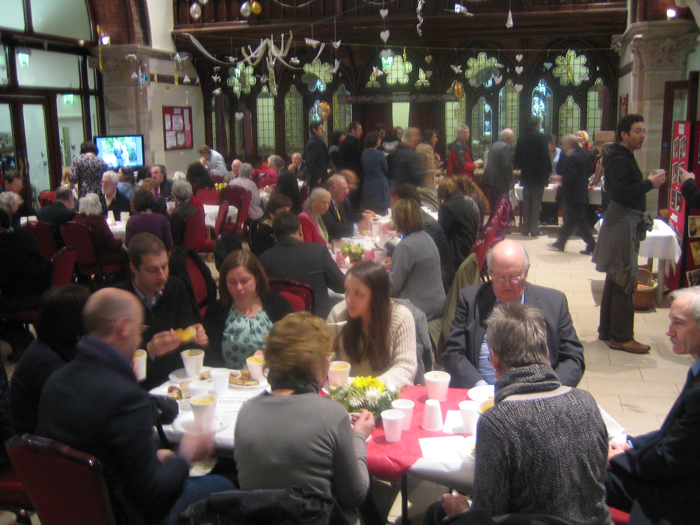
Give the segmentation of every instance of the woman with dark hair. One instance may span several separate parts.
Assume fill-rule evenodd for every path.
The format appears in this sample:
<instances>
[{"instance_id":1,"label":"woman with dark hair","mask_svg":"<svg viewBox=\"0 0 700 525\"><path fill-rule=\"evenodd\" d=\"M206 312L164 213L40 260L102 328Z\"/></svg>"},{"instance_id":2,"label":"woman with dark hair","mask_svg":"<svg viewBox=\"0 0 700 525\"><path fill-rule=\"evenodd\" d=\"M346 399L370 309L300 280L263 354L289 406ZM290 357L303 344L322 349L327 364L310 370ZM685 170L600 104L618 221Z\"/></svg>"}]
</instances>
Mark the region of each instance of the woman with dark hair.
<instances>
[{"instance_id":1,"label":"woman with dark hair","mask_svg":"<svg viewBox=\"0 0 700 525\"><path fill-rule=\"evenodd\" d=\"M442 181L438 190L438 199L441 204L438 213L438 220L444 231L449 244L454 266L457 270L469 254L473 245L478 238L480 226L480 216L478 204L470 197L463 194L455 180L447 178Z\"/></svg>"},{"instance_id":2,"label":"woman with dark hair","mask_svg":"<svg viewBox=\"0 0 700 525\"><path fill-rule=\"evenodd\" d=\"M132 168L126 167L121 167L118 169L119 181L117 185L117 190L122 194L127 197L130 201L133 200L135 190L137 189L134 177L134 172Z\"/></svg>"},{"instance_id":3,"label":"woman with dark hair","mask_svg":"<svg viewBox=\"0 0 700 525\"><path fill-rule=\"evenodd\" d=\"M246 359L262 349L265 337L274 323L293 311L292 307L284 297L270 290L268 278L258 258L249 251L237 250L228 255L221 266L219 282L219 299L208 308L203 323L205 331L209 337L208 364L236 369L244 368Z\"/></svg>"},{"instance_id":4,"label":"woman with dark hair","mask_svg":"<svg viewBox=\"0 0 700 525\"><path fill-rule=\"evenodd\" d=\"M272 227L272 223L277 213L284 211L291 211L292 207L292 202L286 195L280 194L273 194L270 198L265 209L264 219L258 226L252 236L251 245L251 250L256 256L260 256L263 252L277 244Z\"/></svg>"},{"instance_id":5,"label":"woman with dark hair","mask_svg":"<svg viewBox=\"0 0 700 525\"><path fill-rule=\"evenodd\" d=\"M345 132L339 130L335 130L331 135L330 140L329 155L332 171L337 174L340 170L340 144L342 143L346 136Z\"/></svg>"},{"instance_id":6,"label":"woman with dark hair","mask_svg":"<svg viewBox=\"0 0 700 525\"><path fill-rule=\"evenodd\" d=\"M412 384L417 368L415 323L411 312L405 307L391 300L389 276L383 266L373 261L364 261L355 265L348 271L345 281L345 300L337 304L332 310L328 318L328 323L339 323L340 327L333 346L338 358L351 363L353 376L375 376L386 385L398 388Z\"/></svg>"},{"instance_id":7,"label":"woman with dark hair","mask_svg":"<svg viewBox=\"0 0 700 525\"><path fill-rule=\"evenodd\" d=\"M186 179L195 189L210 188L214 188L214 183L209 174L208 170L199 162L194 162L188 166L186 174Z\"/></svg>"},{"instance_id":8,"label":"woman with dark hair","mask_svg":"<svg viewBox=\"0 0 700 525\"><path fill-rule=\"evenodd\" d=\"M365 139L365 149L362 153L362 162L364 173L364 181L362 191L363 208L371 210L380 215L386 215L390 202L388 195L389 185L387 177L388 171L388 164L385 153L379 149L380 143L380 137L378 132L369 132Z\"/></svg>"},{"instance_id":9,"label":"woman with dark hair","mask_svg":"<svg viewBox=\"0 0 700 525\"><path fill-rule=\"evenodd\" d=\"M241 490L295 488L332 495L351 523L359 523L355 510L364 500L370 485L366 459L366 440L374 428L374 417L365 409L350 425L347 411L338 403L330 401L317 394L327 375L332 357L331 348L332 334L324 321L306 312L297 312L289 315L272 327L265 344L264 355L271 391L249 400L242 406L237 419L234 455Z\"/></svg>"},{"instance_id":10,"label":"woman with dark hair","mask_svg":"<svg viewBox=\"0 0 700 525\"><path fill-rule=\"evenodd\" d=\"M151 166L145 165L138 169L137 173L137 177L136 183L140 186L143 181L147 179L151 178Z\"/></svg>"},{"instance_id":11,"label":"woman with dark hair","mask_svg":"<svg viewBox=\"0 0 700 525\"><path fill-rule=\"evenodd\" d=\"M128 245L133 237L140 233L146 232L154 235L163 241L167 251L171 252L173 248L173 242L170 223L166 217L159 213L155 213L158 208L158 202L153 192L146 189L138 189L135 194L132 202L133 208L136 213L129 218L126 225L126 229L125 244Z\"/></svg>"},{"instance_id":12,"label":"woman with dark hair","mask_svg":"<svg viewBox=\"0 0 700 525\"><path fill-rule=\"evenodd\" d=\"M19 435L36 432L39 398L45 382L53 372L72 360L75 355L75 346L84 333L82 321L82 310L90 294L88 290L79 285L73 284L51 289L46 292L42 298L38 320L35 326L37 337L29 346L18 362L12 375L10 394L10 409L13 431Z\"/></svg>"},{"instance_id":13,"label":"woman with dark hair","mask_svg":"<svg viewBox=\"0 0 700 525\"><path fill-rule=\"evenodd\" d=\"M445 290L442 282L440 256L437 246L430 235L425 232L425 224L420 206L414 199L399 199L394 205L392 214L397 230L403 237L395 249L390 274L391 296L410 300L412 304L424 312L429 321L441 317L445 299Z\"/></svg>"}]
</instances>

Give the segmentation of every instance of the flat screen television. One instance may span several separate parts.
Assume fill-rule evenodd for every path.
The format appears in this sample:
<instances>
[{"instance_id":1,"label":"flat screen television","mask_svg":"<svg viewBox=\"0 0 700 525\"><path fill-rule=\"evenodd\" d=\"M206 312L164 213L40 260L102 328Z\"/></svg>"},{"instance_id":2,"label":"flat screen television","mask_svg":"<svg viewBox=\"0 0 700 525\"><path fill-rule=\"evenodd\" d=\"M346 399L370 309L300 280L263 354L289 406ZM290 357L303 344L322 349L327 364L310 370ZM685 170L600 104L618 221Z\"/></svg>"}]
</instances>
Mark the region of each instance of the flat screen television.
<instances>
[{"instance_id":1,"label":"flat screen television","mask_svg":"<svg viewBox=\"0 0 700 525\"><path fill-rule=\"evenodd\" d=\"M119 136L99 136L95 137L95 141L98 151L98 156L112 169L116 170L120 167L139 167L144 165L144 156L143 135L121 135Z\"/></svg>"}]
</instances>

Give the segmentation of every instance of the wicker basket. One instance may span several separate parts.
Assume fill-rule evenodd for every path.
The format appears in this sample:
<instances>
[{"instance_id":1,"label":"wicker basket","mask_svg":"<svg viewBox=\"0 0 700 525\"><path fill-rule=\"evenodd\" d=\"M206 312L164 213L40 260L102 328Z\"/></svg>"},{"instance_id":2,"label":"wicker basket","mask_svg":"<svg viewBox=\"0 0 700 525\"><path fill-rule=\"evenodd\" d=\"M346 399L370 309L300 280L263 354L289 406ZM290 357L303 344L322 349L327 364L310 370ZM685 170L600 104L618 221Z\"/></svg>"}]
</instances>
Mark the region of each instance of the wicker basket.
<instances>
[{"instance_id":1,"label":"wicker basket","mask_svg":"<svg viewBox=\"0 0 700 525\"><path fill-rule=\"evenodd\" d=\"M655 293L658 283L654 280L653 275L649 270L640 267L638 275L638 284L636 292L632 295L634 310L649 310L654 304Z\"/></svg>"}]
</instances>

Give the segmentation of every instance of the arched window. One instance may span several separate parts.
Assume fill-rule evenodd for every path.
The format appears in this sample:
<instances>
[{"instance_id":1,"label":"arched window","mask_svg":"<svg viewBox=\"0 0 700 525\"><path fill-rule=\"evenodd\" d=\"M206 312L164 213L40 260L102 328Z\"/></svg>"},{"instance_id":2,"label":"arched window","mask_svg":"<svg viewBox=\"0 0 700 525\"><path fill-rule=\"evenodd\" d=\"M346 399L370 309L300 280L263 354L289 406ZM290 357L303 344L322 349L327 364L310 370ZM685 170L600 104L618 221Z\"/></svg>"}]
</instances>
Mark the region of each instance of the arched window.
<instances>
[{"instance_id":1,"label":"arched window","mask_svg":"<svg viewBox=\"0 0 700 525\"><path fill-rule=\"evenodd\" d=\"M498 69L503 67L494 56L487 59L487 54L482 52L478 54L477 58L470 58L467 62L468 67L465 73L465 78L467 78L471 86L476 87L483 86L487 88L493 86L493 78L500 75Z\"/></svg>"},{"instance_id":2,"label":"arched window","mask_svg":"<svg viewBox=\"0 0 700 525\"><path fill-rule=\"evenodd\" d=\"M532 109L531 114L534 116L538 116L542 121L542 132L547 134L552 133L552 125L553 121L552 117L553 105L553 101L552 92L544 79L541 79L538 84L533 90L532 95Z\"/></svg>"},{"instance_id":3,"label":"arched window","mask_svg":"<svg viewBox=\"0 0 700 525\"><path fill-rule=\"evenodd\" d=\"M519 136L519 92L516 90L512 80L507 80L504 87L499 92L499 131L505 128L509 128L513 130L515 138Z\"/></svg>"},{"instance_id":4,"label":"arched window","mask_svg":"<svg viewBox=\"0 0 700 525\"><path fill-rule=\"evenodd\" d=\"M93 34L88 7L86 0L31 0L31 25L34 33L67 38L71 39L93 41ZM22 31L28 30L25 24L26 0L3 0L3 15L0 19L0 27Z\"/></svg>"},{"instance_id":5,"label":"arched window","mask_svg":"<svg viewBox=\"0 0 700 525\"><path fill-rule=\"evenodd\" d=\"M472 120L470 132L470 137L472 154L482 158L485 146L491 144L492 140L492 120L493 118L491 106L486 102L484 97L480 97L477 103L472 110Z\"/></svg>"},{"instance_id":6,"label":"arched window","mask_svg":"<svg viewBox=\"0 0 700 525\"><path fill-rule=\"evenodd\" d=\"M302 81L307 85L309 92L316 92L321 93L325 92L328 86L333 80L333 74L329 72L331 65L327 63L322 63L320 59L316 59L309 64L306 64L302 67L305 73L302 77Z\"/></svg>"},{"instance_id":7,"label":"arched window","mask_svg":"<svg viewBox=\"0 0 700 525\"><path fill-rule=\"evenodd\" d=\"M340 101L351 94L347 90L344 84L341 83L333 97L333 106L332 110L333 118L333 126L334 130L346 130L352 121L352 106L350 103Z\"/></svg>"},{"instance_id":8,"label":"arched window","mask_svg":"<svg viewBox=\"0 0 700 525\"><path fill-rule=\"evenodd\" d=\"M295 152L302 151L304 146L303 125L303 100L302 96L297 90L295 86L291 86L290 90L285 97L285 139L286 143L285 147L287 156L291 156Z\"/></svg>"},{"instance_id":9,"label":"arched window","mask_svg":"<svg viewBox=\"0 0 700 525\"><path fill-rule=\"evenodd\" d=\"M274 100L267 86L264 86L257 98L257 130L258 154L262 156L268 156L275 153L275 123Z\"/></svg>"},{"instance_id":10,"label":"arched window","mask_svg":"<svg viewBox=\"0 0 700 525\"><path fill-rule=\"evenodd\" d=\"M559 109L559 136L561 137L567 134L575 134L580 129L581 115L580 108L574 101L573 96L568 96L565 102Z\"/></svg>"},{"instance_id":11,"label":"arched window","mask_svg":"<svg viewBox=\"0 0 700 525\"><path fill-rule=\"evenodd\" d=\"M230 127L229 118L229 99L224 95L218 95L213 97L211 106L212 112L212 147L227 157L229 150Z\"/></svg>"},{"instance_id":12,"label":"arched window","mask_svg":"<svg viewBox=\"0 0 700 525\"><path fill-rule=\"evenodd\" d=\"M241 159L248 155L252 155L252 150L251 146L252 142L252 138L250 132L250 112L242 101L239 106L239 110L234 114L235 130L235 148L236 156Z\"/></svg>"},{"instance_id":13,"label":"arched window","mask_svg":"<svg viewBox=\"0 0 700 525\"><path fill-rule=\"evenodd\" d=\"M254 68L244 62L240 62L235 66L228 69L229 76L226 81L227 84L238 97L242 94L248 94L251 92L251 88L256 85L257 79L254 74Z\"/></svg>"},{"instance_id":14,"label":"arched window","mask_svg":"<svg viewBox=\"0 0 700 525\"><path fill-rule=\"evenodd\" d=\"M448 145L456 139L456 130L457 126L466 123L465 106L465 98L463 92L463 85L455 81L452 86L447 91L448 96L445 102L445 140ZM462 91L462 95L458 101L455 94L455 90ZM456 89L457 84L462 87Z\"/></svg>"},{"instance_id":15,"label":"arched window","mask_svg":"<svg viewBox=\"0 0 700 525\"><path fill-rule=\"evenodd\" d=\"M593 134L597 131L602 130L602 125L608 103L608 89L604 86L601 78L597 78L594 84L589 90L587 96L587 116L586 129L593 141Z\"/></svg>"}]
</instances>

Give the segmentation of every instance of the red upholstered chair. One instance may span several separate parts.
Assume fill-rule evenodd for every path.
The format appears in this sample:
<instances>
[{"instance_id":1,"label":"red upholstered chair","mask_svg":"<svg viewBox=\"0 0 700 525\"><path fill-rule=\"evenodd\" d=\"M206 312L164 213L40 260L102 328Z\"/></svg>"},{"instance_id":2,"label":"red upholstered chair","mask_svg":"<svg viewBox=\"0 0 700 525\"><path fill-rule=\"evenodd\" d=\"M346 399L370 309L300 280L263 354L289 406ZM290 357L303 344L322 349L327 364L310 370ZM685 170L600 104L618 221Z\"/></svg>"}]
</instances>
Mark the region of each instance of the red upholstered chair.
<instances>
[{"instance_id":1,"label":"red upholstered chair","mask_svg":"<svg viewBox=\"0 0 700 525\"><path fill-rule=\"evenodd\" d=\"M267 186L276 185L278 181L278 179L273 177L264 177L258 181L258 188L261 190L267 187Z\"/></svg>"},{"instance_id":2,"label":"red upholstered chair","mask_svg":"<svg viewBox=\"0 0 700 525\"><path fill-rule=\"evenodd\" d=\"M212 173L210 173L210 176L212 180L215 184L220 184L225 182L224 177L220 175Z\"/></svg>"},{"instance_id":3,"label":"red upholstered chair","mask_svg":"<svg viewBox=\"0 0 700 525\"><path fill-rule=\"evenodd\" d=\"M612 520L615 525L626 525L629 523L630 515L627 513L613 507L609 507L610 512Z\"/></svg>"},{"instance_id":4,"label":"red upholstered chair","mask_svg":"<svg viewBox=\"0 0 700 525\"><path fill-rule=\"evenodd\" d=\"M74 269L77 255L77 250L73 247L64 247L54 255L51 261L52 265L51 276L51 287L55 287L67 285L73 282Z\"/></svg>"},{"instance_id":5,"label":"red upholstered chair","mask_svg":"<svg viewBox=\"0 0 700 525\"><path fill-rule=\"evenodd\" d=\"M0 473L0 510L8 511L15 514L17 525L31 525L31 520L29 514L34 511L33 504L17 473L13 469L10 468Z\"/></svg>"},{"instance_id":6,"label":"red upholstered chair","mask_svg":"<svg viewBox=\"0 0 700 525\"><path fill-rule=\"evenodd\" d=\"M216 241L223 231L228 216L229 204L223 201L219 206L214 231L214 239L206 238L200 247L197 253L202 253L211 254L215 252ZM211 233L211 228L207 230Z\"/></svg>"},{"instance_id":7,"label":"red upholstered chair","mask_svg":"<svg viewBox=\"0 0 700 525\"><path fill-rule=\"evenodd\" d=\"M43 258L50 261L56 252L56 242L53 229L48 223L40 221L32 222L27 221L22 227L23 230L31 234L36 240Z\"/></svg>"},{"instance_id":8,"label":"red upholstered chair","mask_svg":"<svg viewBox=\"0 0 700 525\"><path fill-rule=\"evenodd\" d=\"M221 199L221 195L219 191L213 188L204 188L197 191L196 197L205 205L218 205Z\"/></svg>"},{"instance_id":9,"label":"red upholstered chair","mask_svg":"<svg viewBox=\"0 0 700 525\"><path fill-rule=\"evenodd\" d=\"M309 187L307 183L304 183L301 188L300 190L298 203L297 205L298 209L302 209L304 203L308 197L309 195Z\"/></svg>"},{"instance_id":10,"label":"red upholstered chair","mask_svg":"<svg viewBox=\"0 0 700 525\"><path fill-rule=\"evenodd\" d=\"M240 201L246 190L243 186L228 186L221 191L221 195L222 201L226 202L231 206L238 208L240 204Z\"/></svg>"},{"instance_id":11,"label":"red upholstered chair","mask_svg":"<svg viewBox=\"0 0 700 525\"><path fill-rule=\"evenodd\" d=\"M40 193L38 199L41 207L47 206L55 202L55 191L51 191L47 190Z\"/></svg>"},{"instance_id":12,"label":"red upholstered chair","mask_svg":"<svg viewBox=\"0 0 700 525\"><path fill-rule=\"evenodd\" d=\"M104 265L99 261L94 247L90 228L85 225L76 223L72 221L61 227L61 233L64 239L66 246L76 248L76 260L78 273L88 276L93 290L95 278L100 285L104 278L113 275L117 274L123 270L123 265Z\"/></svg>"},{"instance_id":13,"label":"red upholstered chair","mask_svg":"<svg viewBox=\"0 0 700 525\"><path fill-rule=\"evenodd\" d=\"M95 457L75 450L59 442L27 434L8 440L6 447L12 463L31 498L42 525L90 524L95 525L115 525L108 489L101 464Z\"/></svg>"},{"instance_id":14,"label":"red upholstered chair","mask_svg":"<svg viewBox=\"0 0 700 525\"><path fill-rule=\"evenodd\" d=\"M250 205L252 201L252 194L250 191L246 191L241 198L238 208L236 224L231 227L228 225L231 223L226 223L224 227L224 231L232 231L237 234L241 232L246 236L248 242L250 245L250 231L247 225Z\"/></svg>"},{"instance_id":15,"label":"red upholstered chair","mask_svg":"<svg viewBox=\"0 0 700 525\"><path fill-rule=\"evenodd\" d=\"M190 203L198 209L200 213L204 214L204 208L203 203L194 193L190 198Z\"/></svg>"},{"instance_id":16,"label":"red upholstered chair","mask_svg":"<svg viewBox=\"0 0 700 525\"><path fill-rule=\"evenodd\" d=\"M197 263L193 258L193 254L191 252L186 255L186 262L187 270L195 296L195 299L201 316L203 319L207 309L211 302L216 299L216 295L214 292L214 298L210 297L207 280L200 269ZM211 275L209 275L209 279L212 280Z\"/></svg>"},{"instance_id":17,"label":"red upholstered chair","mask_svg":"<svg viewBox=\"0 0 700 525\"><path fill-rule=\"evenodd\" d=\"M279 293L285 297L290 303L294 311L307 311L313 314L315 313L315 293L312 287L305 283L289 279L269 279L270 289Z\"/></svg>"},{"instance_id":18,"label":"red upholstered chair","mask_svg":"<svg viewBox=\"0 0 700 525\"><path fill-rule=\"evenodd\" d=\"M183 245L191 248L196 251L199 251L206 239L206 228L204 215L199 213L195 213L186 219L185 234L184 233Z\"/></svg>"}]
</instances>

